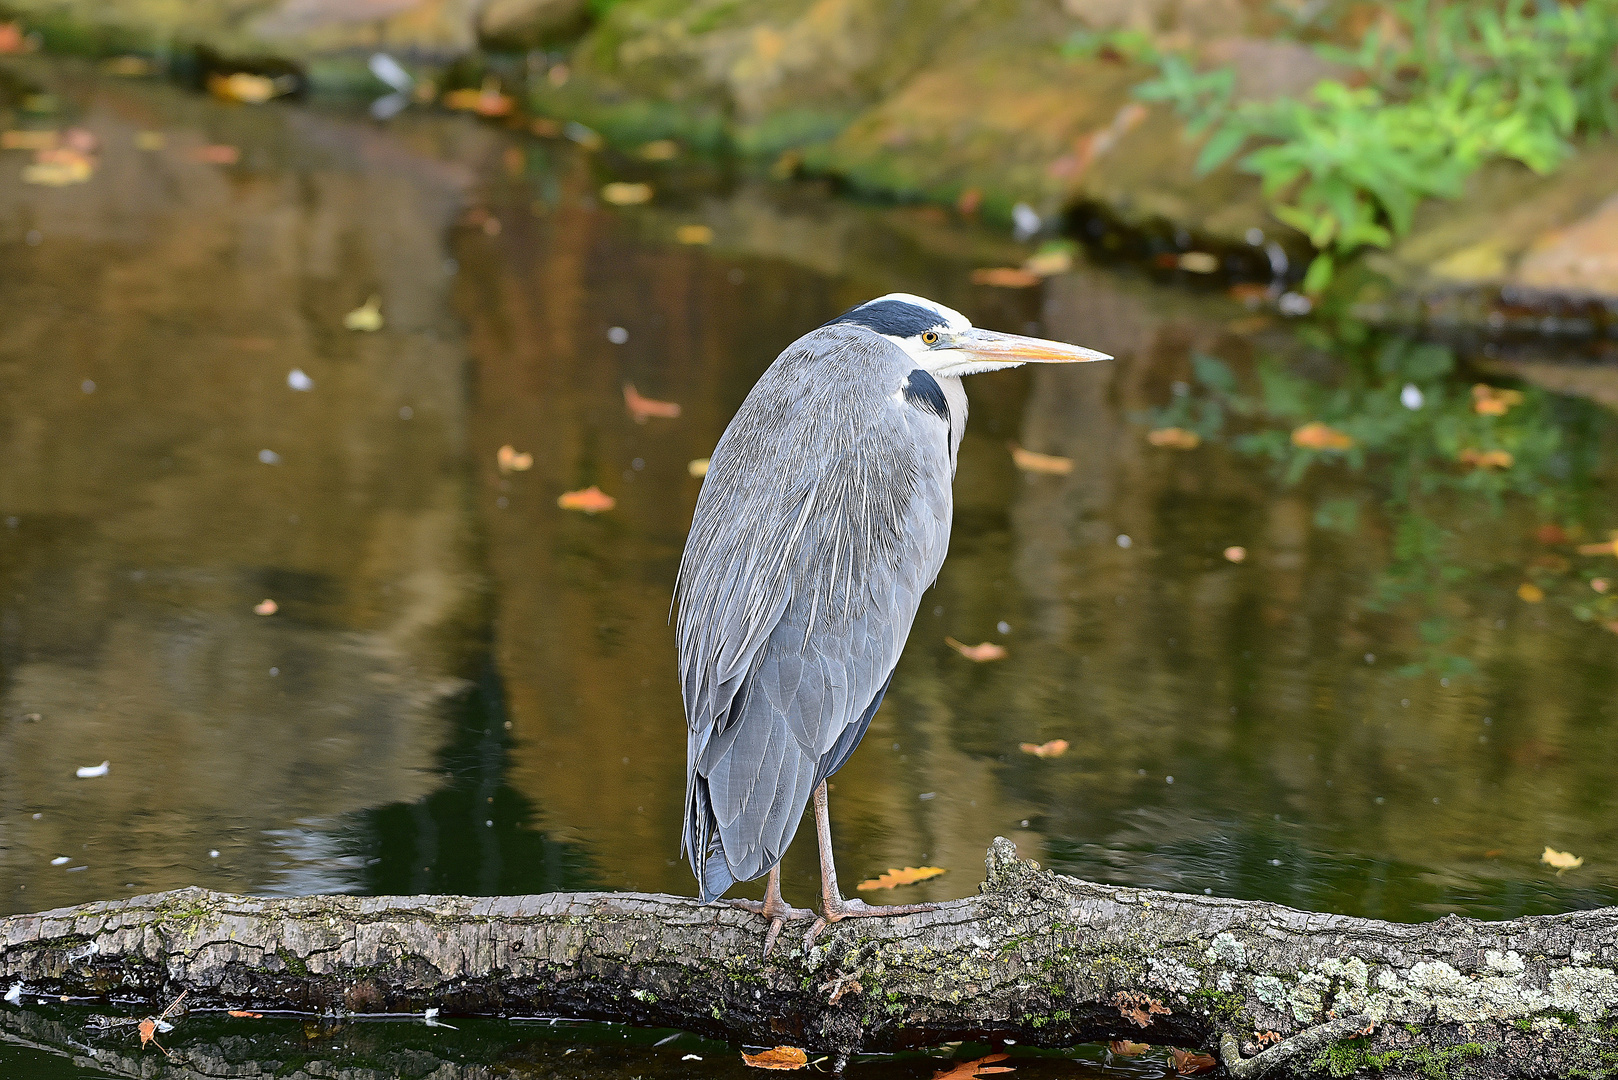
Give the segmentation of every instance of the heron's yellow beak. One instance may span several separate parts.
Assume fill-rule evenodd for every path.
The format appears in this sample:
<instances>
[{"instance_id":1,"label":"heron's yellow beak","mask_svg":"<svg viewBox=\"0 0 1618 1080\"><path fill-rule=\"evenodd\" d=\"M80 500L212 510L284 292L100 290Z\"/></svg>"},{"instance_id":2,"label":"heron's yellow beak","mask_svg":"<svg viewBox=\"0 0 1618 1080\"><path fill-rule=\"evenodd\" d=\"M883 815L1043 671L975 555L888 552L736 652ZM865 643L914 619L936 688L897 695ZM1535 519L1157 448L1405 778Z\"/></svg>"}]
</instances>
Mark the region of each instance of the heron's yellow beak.
<instances>
[{"instance_id":1,"label":"heron's yellow beak","mask_svg":"<svg viewBox=\"0 0 1618 1080\"><path fill-rule=\"evenodd\" d=\"M1111 356L1089 348L1050 340L986 330L973 327L959 334L950 345L949 351L960 357L940 366L940 373L958 376L983 372L1030 363L1075 363L1110 360Z\"/></svg>"}]
</instances>

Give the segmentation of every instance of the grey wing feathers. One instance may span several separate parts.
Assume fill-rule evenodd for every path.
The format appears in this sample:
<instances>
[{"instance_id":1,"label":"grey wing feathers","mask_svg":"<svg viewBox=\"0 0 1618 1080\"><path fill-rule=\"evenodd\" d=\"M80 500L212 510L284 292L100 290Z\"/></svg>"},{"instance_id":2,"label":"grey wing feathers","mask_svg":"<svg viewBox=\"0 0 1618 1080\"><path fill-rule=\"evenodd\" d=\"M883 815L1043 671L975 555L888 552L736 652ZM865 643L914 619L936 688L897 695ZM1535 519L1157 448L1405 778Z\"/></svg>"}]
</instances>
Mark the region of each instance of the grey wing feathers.
<instances>
[{"instance_id":1,"label":"grey wing feathers","mask_svg":"<svg viewBox=\"0 0 1618 1080\"><path fill-rule=\"evenodd\" d=\"M947 545L950 511L947 425L896 400L879 373L909 367L901 350L872 333L831 326L788 348L754 388L713 454L679 572L677 633L688 726L688 791L683 845L709 899L774 867L790 842L816 784L848 760L887 686L924 589L935 579Z\"/></svg>"}]
</instances>

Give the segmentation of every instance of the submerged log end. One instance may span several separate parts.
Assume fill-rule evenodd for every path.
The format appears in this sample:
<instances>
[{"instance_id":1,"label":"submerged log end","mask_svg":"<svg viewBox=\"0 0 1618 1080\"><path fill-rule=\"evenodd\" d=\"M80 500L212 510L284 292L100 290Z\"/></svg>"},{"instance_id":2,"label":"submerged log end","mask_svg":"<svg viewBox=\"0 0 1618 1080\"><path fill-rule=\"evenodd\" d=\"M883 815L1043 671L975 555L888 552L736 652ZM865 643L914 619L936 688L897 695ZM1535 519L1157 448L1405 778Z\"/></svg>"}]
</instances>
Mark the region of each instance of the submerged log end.
<instances>
[{"instance_id":1,"label":"submerged log end","mask_svg":"<svg viewBox=\"0 0 1618 1080\"><path fill-rule=\"evenodd\" d=\"M1233 1077L1345 1075L1368 1069L1384 1075L1510 1077L1613 1071L1618 1058L1618 910L1487 923L1452 917L1416 926L1306 913L1273 904L1100 885L1043 871L998 837L987 854L987 877L979 894L919 915L838 923L804 951L805 926L789 928L769 959L761 959L764 920L730 908L667 895L596 893L484 898L446 896L251 898L192 889L0 919L0 989L18 985L21 993L125 998L159 1005L187 989L192 1006L353 1013L442 1011L446 1015L560 1015L682 1028L743 1043L790 1043L833 1054L921 1047L961 1039L1055 1046L1112 1038L1216 1050Z\"/></svg>"}]
</instances>

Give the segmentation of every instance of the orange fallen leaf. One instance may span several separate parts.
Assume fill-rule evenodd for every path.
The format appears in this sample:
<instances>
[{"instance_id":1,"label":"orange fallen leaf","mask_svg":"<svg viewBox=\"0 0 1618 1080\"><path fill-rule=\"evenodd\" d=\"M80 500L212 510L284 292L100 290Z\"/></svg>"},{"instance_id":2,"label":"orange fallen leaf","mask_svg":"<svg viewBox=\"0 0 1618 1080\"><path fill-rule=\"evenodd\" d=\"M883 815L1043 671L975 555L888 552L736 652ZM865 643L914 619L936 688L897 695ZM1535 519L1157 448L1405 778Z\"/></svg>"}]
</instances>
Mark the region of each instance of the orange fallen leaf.
<instances>
[{"instance_id":1,"label":"orange fallen leaf","mask_svg":"<svg viewBox=\"0 0 1618 1080\"><path fill-rule=\"evenodd\" d=\"M1020 744L1021 751L1041 758L1060 756L1068 750L1070 745L1067 740L1057 739L1041 744L1036 744L1025 742Z\"/></svg>"},{"instance_id":2,"label":"orange fallen leaf","mask_svg":"<svg viewBox=\"0 0 1618 1080\"><path fill-rule=\"evenodd\" d=\"M899 869L890 869L874 879L869 879L861 882L855 887L860 891L870 891L880 889L891 889L901 885L912 884L941 875L947 871L943 867L907 867Z\"/></svg>"},{"instance_id":3,"label":"orange fallen leaf","mask_svg":"<svg viewBox=\"0 0 1618 1080\"><path fill-rule=\"evenodd\" d=\"M142 1049L150 1042L155 1042L155 1034L157 1022L155 1018L146 1018L139 1023L138 1028Z\"/></svg>"},{"instance_id":4,"label":"orange fallen leaf","mask_svg":"<svg viewBox=\"0 0 1618 1080\"><path fill-rule=\"evenodd\" d=\"M1067 475L1072 471L1073 465L1072 459L1060 456L1044 454L1027 450L1012 441L1008 443L1015 465L1025 471L1053 475Z\"/></svg>"},{"instance_id":5,"label":"orange fallen leaf","mask_svg":"<svg viewBox=\"0 0 1618 1080\"><path fill-rule=\"evenodd\" d=\"M982 1058L956 1064L950 1068L935 1073L933 1080L972 1080L981 1076L1015 1071L1013 1067L990 1064L1009 1058L1009 1054L1003 1052L986 1056Z\"/></svg>"},{"instance_id":6,"label":"orange fallen leaf","mask_svg":"<svg viewBox=\"0 0 1618 1080\"><path fill-rule=\"evenodd\" d=\"M1589 582L1591 589L1599 594L1605 594L1611 586L1611 582L1605 578L1594 578Z\"/></svg>"},{"instance_id":7,"label":"orange fallen leaf","mask_svg":"<svg viewBox=\"0 0 1618 1080\"><path fill-rule=\"evenodd\" d=\"M714 238L713 230L709 226L701 224L688 224L679 226L675 231L675 237L678 243L689 245L705 245L711 243Z\"/></svg>"},{"instance_id":8,"label":"orange fallen leaf","mask_svg":"<svg viewBox=\"0 0 1618 1080\"><path fill-rule=\"evenodd\" d=\"M508 473L516 471L527 471L533 465L533 457L531 453L524 452L518 453L510 444L501 446L497 452L497 467L501 473Z\"/></svg>"},{"instance_id":9,"label":"orange fallen leaf","mask_svg":"<svg viewBox=\"0 0 1618 1080\"><path fill-rule=\"evenodd\" d=\"M254 606L253 610L256 615L267 616L275 614L278 610L278 603L272 599L266 598Z\"/></svg>"},{"instance_id":10,"label":"orange fallen leaf","mask_svg":"<svg viewBox=\"0 0 1618 1080\"><path fill-rule=\"evenodd\" d=\"M1239 283L1230 286L1227 290L1227 295L1232 299L1250 306L1255 306L1270 298L1270 288L1267 284L1253 283Z\"/></svg>"},{"instance_id":11,"label":"orange fallen leaf","mask_svg":"<svg viewBox=\"0 0 1618 1080\"><path fill-rule=\"evenodd\" d=\"M982 205L983 195L980 189L974 188L968 188L961 192L956 201L955 207L958 213L968 216L975 214Z\"/></svg>"},{"instance_id":12,"label":"orange fallen leaf","mask_svg":"<svg viewBox=\"0 0 1618 1080\"><path fill-rule=\"evenodd\" d=\"M615 498L602 492L598 486L593 485L586 489L564 493L558 499L558 506L563 509L580 511L591 515L613 509L616 504Z\"/></svg>"},{"instance_id":13,"label":"orange fallen leaf","mask_svg":"<svg viewBox=\"0 0 1618 1080\"><path fill-rule=\"evenodd\" d=\"M774 1070L794 1070L806 1067L808 1063L807 1054L803 1049L789 1046L779 1046L753 1055L742 1052L744 1063L750 1067Z\"/></svg>"},{"instance_id":14,"label":"orange fallen leaf","mask_svg":"<svg viewBox=\"0 0 1618 1080\"><path fill-rule=\"evenodd\" d=\"M210 144L195 148L192 152L192 157L197 161L207 164L226 166L235 165L240 161L240 152L237 147L223 144Z\"/></svg>"},{"instance_id":15,"label":"orange fallen leaf","mask_svg":"<svg viewBox=\"0 0 1618 1080\"><path fill-rule=\"evenodd\" d=\"M1520 391L1496 388L1482 383L1473 386L1474 411L1480 415L1496 416L1503 415L1513 406L1523 402L1523 395Z\"/></svg>"},{"instance_id":16,"label":"orange fallen leaf","mask_svg":"<svg viewBox=\"0 0 1618 1080\"><path fill-rule=\"evenodd\" d=\"M975 284L1006 288L1026 288L1039 284L1043 279L1039 274L1017 267L976 268L971 274L970 280Z\"/></svg>"},{"instance_id":17,"label":"orange fallen leaf","mask_svg":"<svg viewBox=\"0 0 1618 1080\"><path fill-rule=\"evenodd\" d=\"M1580 545L1577 550L1580 555L1618 555L1618 535L1613 539L1605 542Z\"/></svg>"},{"instance_id":18,"label":"orange fallen leaf","mask_svg":"<svg viewBox=\"0 0 1618 1080\"><path fill-rule=\"evenodd\" d=\"M234 1018L263 1018L263 1014L244 1010L229 1010L227 1015Z\"/></svg>"},{"instance_id":19,"label":"orange fallen leaf","mask_svg":"<svg viewBox=\"0 0 1618 1080\"><path fill-rule=\"evenodd\" d=\"M1545 545L1556 545L1568 542L1569 537L1566 531L1559 525L1555 523L1547 523L1536 530L1535 535L1538 542Z\"/></svg>"},{"instance_id":20,"label":"orange fallen leaf","mask_svg":"<svg viewBox=\"0 0 1618 1080\"><path fill-rule=\"evenodd\" d=\"M1346 450L1354 446L1354 438L1321 422L1315 421L1295 429L1290 437L1293 444L1301 448L1317 450Z\"/></svg>"},{"instance_id":21,"label":"orange fallen leaf","mask_svg":"<svg viewBox=\"0 0 1618 1080\"><path fill-rule=\"evenodd\" d=\"M1150 1050L1150 1045L1123 1039L1109 1041L1108 1048L1112 1054L1127 1057L1136 1057Z\"/></svg>"},{"instance_id":22,"label":"orange fallen leaf","mask_svg":"<svg viewBox=\"0 0 1618 1080\"><path fill-rule=\"evenodd\" d=\"M1181 1075L1192 1075L1213 1070L1219 1063L1210 1055L1175 1048L1170 1051L1176 1072Z\"/></svg>"},{"instance_id":23,"label":"orange fallen leaf","mask_svg":"<svg viewBox=\"0 0 1618 1080\"><path fill-rule=\"evenodd\" d=\"M1513 455L1502 449L1480 450L1473 448L1465 448L1458 453L1457 460L1463 464L1476 468L1495 469L1510 468L1514 462Z\"/></svg>"},{"instance_id":24,"label":"orange fallen leaf","mask_svg":"<svg viewBox=\"0 0 1618 1080\"><path fill-rule=\"evenodd\" d=\"M984 662L1002 659L1008 655L1007 649L995 643L985 642L975 646L968 646L950 637L945 637L945 643L958 652L964 657L975 662Z\"/></svg>"},{"instance_id":25,"label":"orange fallen leaf","mask_svg":"<svg viewBox=\"0 0 1618 1080\"><path fill-rule=\"evenodd\" d=\"M677 403L646 398L639 394L633 384L625 383L623 389L626 406L630 414L637 423L645 423L648 418L678 418L681 413L681 406Z\"/></svg>"},{"instance_id":26,"label":"orange fallen leaf","mask_svg":"<svg viewBox=\"0 0 1618 1080\"><path fill-rule=\"evenodd\" d=\"M1148 431L1147 440L1153 446L1185 450L1196 449L1200 444L1200 436L1195 432L1176 426Z\"/></svg>"},{"instance_id":27,"label":"orange fallen leaf","mask_svg":"<svg viewBox=\"0 0 1618 1080\"><path fill-rule=\"evenodd\" d=\"M1516 591L1519 598L1528 603L1538 603L1544 600L1545 595L1543 589L1531 583L1522 583Z\"/></svg>"}]
</instances>

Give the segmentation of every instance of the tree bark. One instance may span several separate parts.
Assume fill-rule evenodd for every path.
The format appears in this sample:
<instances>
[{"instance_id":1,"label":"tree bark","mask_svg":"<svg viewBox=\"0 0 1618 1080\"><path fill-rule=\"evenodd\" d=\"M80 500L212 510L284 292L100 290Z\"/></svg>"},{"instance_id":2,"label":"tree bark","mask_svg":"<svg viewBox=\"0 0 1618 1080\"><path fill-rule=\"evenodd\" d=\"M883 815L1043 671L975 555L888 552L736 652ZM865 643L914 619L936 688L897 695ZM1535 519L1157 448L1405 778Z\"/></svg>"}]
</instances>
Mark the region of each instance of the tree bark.
<instances>
[{"instance_id":1,"label":"tree bark","mask_svg":"<svg viewBox=\"0 0 1618 1080\"><path fill-rule=\"evenodd\" d=\"M831 926L805 954L806 923L791 924L769 959L760 958L764 920L730 908L666 895L587 893L495 898L322 896L292 899L245 898L194 889L0 919L0 991L20 982L23 997L66 995L134 999L158 1009L186 989L191 1007L286 1009L318 1013L417 1013L436 1006L444 1015L567 1016L676 1028L746 1044L790 1043L841 1061L855 1052L920 1048L960 1039L1055 1047L1112 1038L1208 1050L1238 1078L1368 1075L1512 1078L1618 1074L1618 908L1486 923L1453 916L1416 926L1298 911L1278 905L1099 885L1041 871L997 838L980 894L913 917L850 920ZM3 1025L19 1038L15 1009Z\"/></svg>"}]
</instances>

